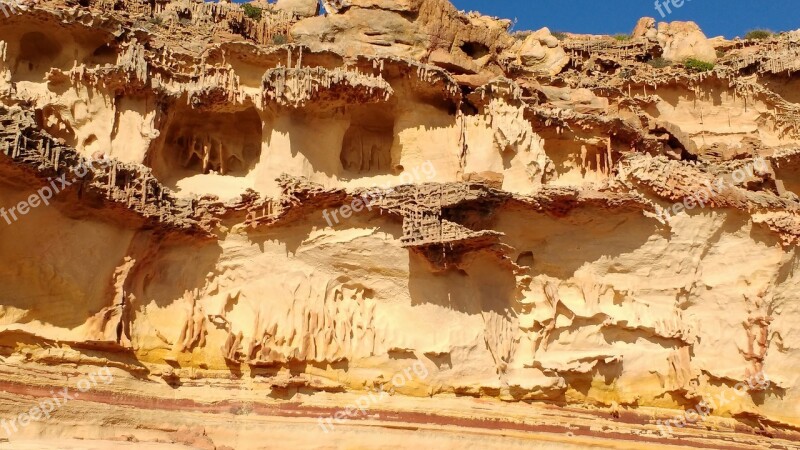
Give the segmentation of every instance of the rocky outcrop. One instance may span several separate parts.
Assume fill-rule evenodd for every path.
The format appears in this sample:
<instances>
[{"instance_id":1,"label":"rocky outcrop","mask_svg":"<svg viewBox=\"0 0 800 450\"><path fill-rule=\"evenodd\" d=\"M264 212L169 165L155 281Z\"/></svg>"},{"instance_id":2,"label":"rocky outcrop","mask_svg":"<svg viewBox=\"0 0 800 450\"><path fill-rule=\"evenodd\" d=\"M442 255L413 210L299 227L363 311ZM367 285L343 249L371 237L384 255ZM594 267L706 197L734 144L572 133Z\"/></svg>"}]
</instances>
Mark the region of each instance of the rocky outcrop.
<instances>
[{"instance_id":1,"label":"rocky outcrop","mask_svg":"<svg viewBox=\"0 0 800 450\"><path fill-rule=\"evenodd\" d=\"M633 39L644 38L657 43L663 48L663 57L669 61L680 62L690 58L708 62L715 62L718 58L712 41L708 39L699 27L693 22L664 22L656 24L655 19L644 17L638 22L632 34Z\"/></svg>"},{"instance_id":2,"label":"rocky outcrop","mask_svg":"<svg viewBox=\"0 0 800 450\"><path fill-rule=\"evenodd\" d=\"M506 57L506 63L524 72L532 72L533 74L554 76L562 71L569 61L565 52L558 39L552 35L546 27L526 36L510 47Z\"/></svg>"},{"instance_id":3,"label":"rocky outcrop","mask_svg":"<svg viewBox=\"0 0 800 450\"><path fill-rule=\"evenodd\" d=\"M313 17L319 14L319 2L314 0L278 0L275 4L275 10L283 11L296 17L304 18Z\"/></svg>"},{"instance_id":4,"label":"rocky outcrop","mask_svg":"<svg viewBox=\"0 0 800 450\"><path fill-rule=\"evenodd\" d=\"M708 62L716 62L717 56L714 48L698 26L692 22L673 22L659 24L657 39L664 49L664 55L665 59L673 61L681 61L689 58L693 58Z\"/></svg>"}]
</instances>

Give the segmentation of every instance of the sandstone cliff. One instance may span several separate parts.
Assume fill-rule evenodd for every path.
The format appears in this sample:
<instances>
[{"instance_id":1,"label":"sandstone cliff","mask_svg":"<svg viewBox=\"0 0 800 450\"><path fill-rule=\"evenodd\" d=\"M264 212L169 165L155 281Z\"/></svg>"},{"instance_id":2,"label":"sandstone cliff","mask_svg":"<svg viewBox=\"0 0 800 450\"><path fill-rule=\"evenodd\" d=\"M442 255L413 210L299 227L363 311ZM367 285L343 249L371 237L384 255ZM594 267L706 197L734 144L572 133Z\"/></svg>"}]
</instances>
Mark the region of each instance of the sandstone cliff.
<instances>
[{"instance_id":1,"label":"sandstone cliff","mask_svg":"<svg viewBox=\"0 0 800 450\"><path fill-rule=\"evenodd\" d=\"M0 365L0 448L105 448L212 449L389 447L394 448L799 448L800 417L800 30L759 41L710 39L694 24L641 19L630 38L510 31L510 21L459 11L446 0L287 0L247 5L170 0L42 0L13 7L0 20Z\"/></svg>"}]
</instances>

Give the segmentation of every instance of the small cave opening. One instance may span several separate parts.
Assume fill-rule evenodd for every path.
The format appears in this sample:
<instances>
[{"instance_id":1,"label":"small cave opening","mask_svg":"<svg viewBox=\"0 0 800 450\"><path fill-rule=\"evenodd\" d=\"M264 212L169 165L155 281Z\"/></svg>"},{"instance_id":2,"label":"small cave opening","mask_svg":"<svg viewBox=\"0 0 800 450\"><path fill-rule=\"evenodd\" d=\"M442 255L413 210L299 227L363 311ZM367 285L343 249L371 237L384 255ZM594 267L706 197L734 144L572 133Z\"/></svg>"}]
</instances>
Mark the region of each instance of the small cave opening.
<instances>
[{"instance_id":1,"label":"small cave opening","mask_svg":"<svg viewBox=\"0 0 800 450\"><path fill-rule=\"evenodd\" d=\"M62 47L56 40L39 31L31 31L22 35L19 44L19 52L15 66L13 81L42 81L45 75L54 65L57 58L61 55Z\"/></svg>"},{"instance_id":2,"label":"small cave opening","mask_svg":"<svg viewBox=\"0 0 800 450\"><path fill-rule=\"evenodd\" d=\"M516 264L521 267L531 268L534 264L534 257L532 251L522 251L518 256L516 260Z\"/></svg>"},{"instance_id":3,"label":"small cave opening","mask_svg":"<svg viewBox=\"0 0 800 450\"><path fill-rule=\"evenodd\" d=\"M465 95L463 96L463 100L460 106L461 113L467 116L474 116L479 114L481 111L466 98L468 92L465 91Z\"/></svg>"},{"instance_id":4,"label":"small cave opening","mask_svg":"<svg viewBox=\"0 0 800 450\"><path fill-rule=\"evenodd\" d=\"M479 59L484 57L490 54L490 48L484 44L477 42L464 42L460 47L461 50L470 57L474 59Z\"/></svg>"},{"instance_id":5,"label":"small cave opening","mask_svg":"<svg viewBox=\"0 0 800 450\"><path fill-rule=\"evenodd\" d=\"M340 157L344 178L353 178L367 176L383 175L393 173L392 156L391 152L394 140L394 127L395 117L384 107L373 107L355 108L351 113L351 123L344 135Z\"/></svg>"},{"instance_id":6,"label":"small cave opening","mask_svg":"<svg viewBox=\"0 0 800 450\"><path fill-rule=\"evenodd\" d=\"M698 156L691 153L678 142L673 140L673 138L671 138L668 143L669 147L675 151L679 151L680 155L679 159L682 161L698 161Z\"/></svg>"},{"instance_id":7,"label":"small cave opening","mask_svg":"<svg viewBox=\"0 0 800 450\"><path fill-rule=\"evenodd\" d=\"M236 177L244 177L251 171L261 157L262 123L257 111L252 107L236 112L202 111L181 105L171 112L162 132L162 138L154 141L148 154L148 161L159 179L167 185L175 185L179 180L200 174L215 174Z\"/></svg>"},{"instance_id":8,"label":"small cave opening","mask_svg":"<svg viewBox=\"0 0 800 450\"><path fill-rule=\"evenodd\" d=\"M478 231L491 230L493 221L496 219L496 209L498 206L498 202L493 200L464 201L453 207L442 207L441 219L461 225L472 231Z\"/></svg>"},{"instance_id":9,"label":"small cave opening","mask_svg":"<svg viewBox=\"0 0 800 450\"><path fill-rule=\"evenodd\" d=\"M507 146L501 153L501 157L503 162L503 167L505 171L511 168L513 159L517 156L517 153L512 146Z\"/></svg>"},{"instance_id":10,"label":"small cave opening","mask_svg":"<svg viewBox=\"0 0 800 450\"><path fill-rule=\"evenodd\" d=\"M697 147L689 136L677 129L669 129L662 127L654 129L655 134L660 135L663 145L663 151L667 156L684 161L697 161L699 152Z\"/></svg>"},{"instance_id":11,"label":"small cave opening","mask_svg":"<svg viewBox=\"0 0 800 450\"><path fill-rule=\"evenodd\" d=\"M96 48L88 58L87 57L85 63L89 65L102 66L108 64L114 65L117 61L117 51L110 43L106 43Z\"/></svg>"},{"instance_id":12,"label":"small cave opening","mask_svg":"<svg viewBox=\"0 0 800 450\"><path fill-rule=\"evenodd\" d=\"M191 10L187 9L179 9L177 12L177 16L179 20L179 22L183 24L187 24L191 23L192 19L192 17Z\"/></svg>"},{"instance_id":13,"label":"small cave opening","mask_svg":"<svg viewBox=\"0 0 800 450\"><path fill-rule=\"evenodd\" d=\"M776 189L773 191L780 193L785 190L794 194L800 198L800 165L794 164L786 164L782 165L774 165L775 175L775 179L773 183L781 186L782 189Z\"/></svg>"},{"instance_id":14,"label":"small cave opening","mask_svg":"<svg viewBox=\"0 0 800 450\"><path fill-rule=\"evenodd\" d=\"M781 74L761 76L761 81L771 90L780 96L785 100L791 103L800 104L800 77L792 76L788 74L781 73Z\"/></svg>"}]
</instances>

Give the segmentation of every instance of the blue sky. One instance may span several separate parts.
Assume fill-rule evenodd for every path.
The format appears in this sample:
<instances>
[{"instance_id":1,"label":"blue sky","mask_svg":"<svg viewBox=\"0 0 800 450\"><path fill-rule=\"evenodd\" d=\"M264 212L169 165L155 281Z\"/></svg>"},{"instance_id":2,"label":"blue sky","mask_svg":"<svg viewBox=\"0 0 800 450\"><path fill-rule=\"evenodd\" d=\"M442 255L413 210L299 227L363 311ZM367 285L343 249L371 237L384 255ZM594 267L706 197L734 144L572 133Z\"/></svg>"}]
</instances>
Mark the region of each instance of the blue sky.
<instances>
[{"instance_id":1,"label":"blue sky","mask_svg":"<svg viewBox=\"0 0 800 450\"><path fill-rule=\"evenodd\" d=\"M459 9L479 11L489 15L518 20L515 30L536 29L546 26L553 31L567 31L579 33L611 34L631 32L638 18L645 16L655 17L658 21L695 21L709 37L721 35L730 38L744 35L749 29L766 28L775 31L786 31L800 28L800 0L686 0L681 7L676 8L670 4L671 15L662 7L666 17L662 18L654 6L654 0L451 0Z\"/></svg>"}]
</instances>

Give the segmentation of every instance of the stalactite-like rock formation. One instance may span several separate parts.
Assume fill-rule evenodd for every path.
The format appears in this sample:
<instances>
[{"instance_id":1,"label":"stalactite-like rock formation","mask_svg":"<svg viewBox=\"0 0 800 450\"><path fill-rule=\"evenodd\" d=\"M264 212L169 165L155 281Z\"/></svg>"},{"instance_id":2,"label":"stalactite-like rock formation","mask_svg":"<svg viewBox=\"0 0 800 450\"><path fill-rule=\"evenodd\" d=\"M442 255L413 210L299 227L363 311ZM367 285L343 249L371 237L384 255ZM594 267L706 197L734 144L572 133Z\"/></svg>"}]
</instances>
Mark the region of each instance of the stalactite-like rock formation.
<instances>
[{"instance_id":1,"label":"stalactite-like rock formation","mask_svg":"<svg viewBox=\"0 0 800 450\"><path fill-rule=\"evenodd\" d=\"M0 20L0 413L0 448L198 448L221 449L362 447L393 441L397 447L710 448L794 448L800 439L799 376L800 113L798 31L759 41L708 39L695 24L641 19L630 39L538 31L510 33L511 21L460 12L446 0L286 0L248 5L175 1L41 0ZM71 392L75 398L44 413L54 391ZM686 65L685 57L704 60L706 65Z\"/></svg>"},{"instance_id":2,"label":"stalactite-like rock formation","mask_svg":"<svg viewBox=\"0 0 800 450\"><path fill-rule=\"evenodd\" d=\"M364 74L357 71L351 71L339 69L329 70L321 67L309 68L293 68L279 67L268 71L264 75L264 99L285 106L301 106L314 99L318 99L326 104L335 103L335 97L331 98L331 94L343 97L343 104L352 103L365 103L373 101L388 101L393 92L391 86L382 78Z\"/></svg>"},{"instance_id":3,"label":"stalactite-like rock formation","mask_svg":"<svg viewBox=\"0 0 800 450\"><path fill-rule=\"evenodd\" d=\"M173 229L204 235L211 231L204 223L206 220L191 201L175 198L171 192L157 181L148 167L107 158L102 154L84 157L71 148L61 145L38 131L29 111L13 108L0 107L0 121L9 125L0 132L0 148L5 157L3 169L9 179L26 178L36 180L31 188L50 187L52 192L60 188L76 190L79 199L84 196L91 196L89 202L106 201L109 205L95 206L97 216L105 214L104 208L115 209L115 205L129 212L139 220L155 224L167 230ZM62 180L56 184L53 180Z\"/></svg>"}]
</instances>

